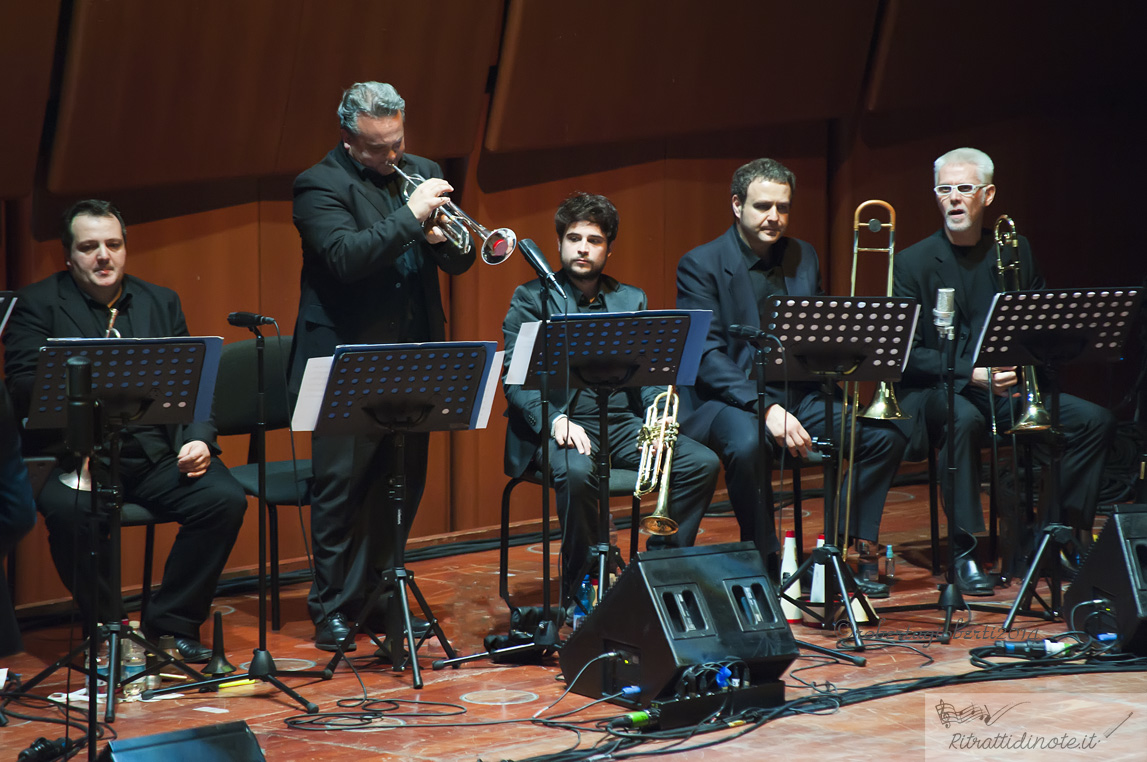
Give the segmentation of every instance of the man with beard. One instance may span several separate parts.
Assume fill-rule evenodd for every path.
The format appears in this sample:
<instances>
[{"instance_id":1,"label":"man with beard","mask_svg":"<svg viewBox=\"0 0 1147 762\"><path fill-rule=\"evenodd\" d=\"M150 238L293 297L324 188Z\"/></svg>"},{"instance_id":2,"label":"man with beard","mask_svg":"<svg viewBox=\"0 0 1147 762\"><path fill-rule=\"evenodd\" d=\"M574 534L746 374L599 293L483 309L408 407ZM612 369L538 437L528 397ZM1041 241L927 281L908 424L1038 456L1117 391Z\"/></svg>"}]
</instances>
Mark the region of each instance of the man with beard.
<instances>
[{"instance_id":1,"label":"man with beard","mask_svg":"<svg viewBox=\"0 0 1147 762\"><path fill-rule=\"evenodd\" d=\"M768 323L767 304L770 296L822 296L817 254L809 243L785 236L796 180L792 172L774 159L761 158L739 168L732 178L731 201L735 222L721 237L692 250L681 259L677 272L677 307L712 310L713 318L704 347L691 407L684 415L682 431L715 450L724 464L730 501L740 526L742 541L754 541L763 555L780 550L775 530L770 469L761 473L758 416L763 414L771 441L763 444L769 463L784 447L795 457L809 455L813 436L826 437L823 401L814 382L783 383L774 379L768 382L763 410L758 410L757 390L753 372L754 347L730 334L730 326L740 324L758 328ZM875 543L885 500L907 440L898 429L883 422L859 422L855 452L856 480L848 536ZM887 585L857 578L858 588L868 597L888 597ZM844 533L846 481L842 479L838 529ZM843 404L835 405L834 430L839 430Z\"/></svg>"},{"instance_id":2,"label":"man with beard","mask_svg":"<svg viewBox=\"0 0 1147 762\"><path fill-rule=\"evenodd\" d=\"M600 442L597 395L590 389L567 390L561 383L549 386L549 420L541 420L541 391L508 385L504 388L509 403L506 460L506 474L516 477L536 468L541 459L540 448L546 442L557 498L558 514L562 525L563 605L579 580L574 577L585 567L591 545L597 540L599 486L593 454ZM603 272L618 231L619 218L615 206L604 196L578 193L565 200L557 210L555 221L562 268L556 277L566 294L566 300L535 281L518 286L503 325L505 341L505 368L509 367L521 324L542 319L542 299L550 299L550 314L641 311L647 309L647 297L640 288L620 283ZM719 465L715 454L693 440L678 436L674 449L670 482L670 504L679 528L674 535L650 537L647 547L687 547L694 543L702 517L714 492ZM641 455L635 444L644 419L644 412L665 387L647 387L620 390L610 395L608 424L611 462L616 467L636 469Z\"/></svg>"},{"instance_id":3,"label":"man with beard","mask_svg":"<svg viewBox=\"0 0 1147 762\"><path fill-rule=\"evenodd\" d=\"M996 368L990 379L986 367L971 367L972 354L994 296L1000 290L993 231L983 226L985 211L995 198L994 165L988 154L973 148L960 148L946 153L934 162L934 190L944 227L896 256L894 270L894 294L919 300L922 316L932 314L938 288L954 287L956 342L954 432L947 432L946 364L937 330L931 320L919 321L901 387L901 408L915 420L909 453L923 459L931 442L940 443L939 463L947 463L947 447L955 447L954 519L956 526L956 583L964 594L987 596L993 594L994 580L982 572L975 555L976 533L985 530L980 494L980 448L984 443L993 404L999 421L1011 421L1010 403L1017 381L1016 367ZM1107 449L1114 434L1115 421L1108 409L1063 393L1060 397L1060 422L1064 450L1058 480L1063 523L1086 529L1091 528ZM1046 283L1036 268L1027 239L1019 236L1020 290L1042 290Z\"/></svg>"}]
</instances>

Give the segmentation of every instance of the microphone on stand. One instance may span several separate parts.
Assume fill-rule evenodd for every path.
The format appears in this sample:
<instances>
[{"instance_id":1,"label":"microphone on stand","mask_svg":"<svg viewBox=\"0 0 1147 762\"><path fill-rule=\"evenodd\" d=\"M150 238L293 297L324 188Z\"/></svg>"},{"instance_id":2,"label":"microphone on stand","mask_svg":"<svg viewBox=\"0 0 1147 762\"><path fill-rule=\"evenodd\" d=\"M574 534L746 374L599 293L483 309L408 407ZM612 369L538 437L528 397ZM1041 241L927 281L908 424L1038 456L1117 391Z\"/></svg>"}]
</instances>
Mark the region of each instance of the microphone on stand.
<instances>
[{"instance_id":1,"label":"microphone on stand","mask_svg":"<svg viewBox=\"0 0 1147 762\"><path fill-rule=\"evenodd\" d=\"M554 273L548 262L535 242L527 238L518 242L518 247L527 261L533 268L539 277L545 279L565 300L566 294L557 281Z\"/></svg>"},{"instance_id":2,"label":"microphone on stand","mask_svg":"<svg viewBox=\"0 0 1147 762\"><path fill-rule=\"evenodd\" d=\"M936 305L933 310L934 324L941 336L950 340L954 337L954 315L955 311L954 296L955 288L938 288L937 293Z\"/></svg>"},{"instance_id":3,"label":"microphone on stand","mask_svg":"<svg viewBox=\"0 0 1147 762\"><path fill-rule=\"evenodd\" d=\"M82 456L91 453L95 445L95 404L92 394L92 373L91 360L85 356L73 356L66 361L66 389L67 409L65 435L65 443L69 451Z\"/></svg>"},{"instance_id":4,"label":"microphone on stand","mask_svg":"<svg viewBox=\"0 0 1147 762\"><path fill-rule=\"evenodd\" d=\"M251 328L259 325L274 324L276 319L251 312L231 312L228 316L228 323L234 326Z\"/></svg>"},{"instance_id":5,"label":"microphone on stand","mask_svg":"<svg viewBox=\"0 0 1147 762\"><path fill-rule=\"evenodd\" d=\"M732 324L728 330L730 337L753 341L768 339L771 335L766 331L752 326L739 324Z\"/></svg>"}]
</instances>

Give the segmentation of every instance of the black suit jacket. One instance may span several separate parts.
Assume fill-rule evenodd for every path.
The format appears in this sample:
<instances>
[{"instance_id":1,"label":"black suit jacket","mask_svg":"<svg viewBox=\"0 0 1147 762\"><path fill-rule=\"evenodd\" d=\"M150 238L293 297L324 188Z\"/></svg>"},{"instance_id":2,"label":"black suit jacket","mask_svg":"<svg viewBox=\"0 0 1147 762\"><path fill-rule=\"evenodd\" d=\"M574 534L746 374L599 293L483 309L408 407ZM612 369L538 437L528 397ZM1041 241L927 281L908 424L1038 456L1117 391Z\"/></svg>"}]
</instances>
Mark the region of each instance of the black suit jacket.
<instances>
[{"instance_id":1,"label":"black suit jacket","mask_svg":"<svg viewBox=\"0 0 1147 762\"><path fill-rule=\"evenodd\" d=\"M554 419L567 412L577 390L572 388L568 394L564 384L551 383L548 387L549 421L543 421L541 417L542 398L540 390L528 390L516 385L504 385L504 391L509 405L506 412L508 422L505 460L506 475L516 477L525 473L543 441L547 438ZM508 369L522 324L542 319L542 298L549 299L550 316L579 312L577 302L581 294L565 277L562 272L557 277L567 295L565 301L535 280L522 285L515 290L503 326L505 344L504 369ZM620 283L603 275L603 297L606 310L610 312L641 311L647 309L647 296L640 288ZM666 387L627 388L631 411L643 418L645 410Z\"/></svg>"},{"instance_id":2,"label":"black suit jacket","mask_svg":"<svg viewBox=\"0 0 1147 762\"><path fill-rule=\"evenodd\" d=\"M899 400L903 411L914 420L909 451L911 457L920 456L925 450L924 398L918 391L943 387L946 364L938 331L933 318L938 288L954 288L956 309L954 321L956 338L955 389L958 394L969 384L973 370L972 356L983 325L970 325L971 305L983 305L1001 290L997 279L995 289L967 294L962 286L955 250L942 229L897 254L894 259L894 296L918 299L920 306L920 313L908 361L900 386ZM1028 240L1019 235L1020 279L1021 290L1037 290L1045 288L1045 281L1036 268ZM994 271L998 260L998 253L994 246L987 256ZM991 231L984 229L983 236L991 236Z\"/></svg>"},{"instance_id":3,"label":"black suit jacket","mask_svg":"<svg viewBox=\"0 0 1147 762\"><path fill-rule=\"evenodd\" d=\"M316 165L300 174L294 184L293 220L301 236L303 252L300 302L291 355L291 390L297 392L308 358L331 356L339 344L401 342L411 340L443 340L445 319L438 281L438 268L451 275L463 273L474 263L475 253L463 254L448 243L433 245L426 242L420 223L401 200L393 201L369 180L364 178L341 144ZM396 265L406 251L414 248L423 293L410 298L421 298L430 326L430 337L405 336L405 300L389 298L403 282ZM406 153L400 167L408 174L442 178L441 170L435 162Z\"/></svg>"},{"instance_id":4,"label":"black suit jacket","mask_svg":"<svg viewBox=\"0 0 1147 762\"><path fill-rule=\"evenodd\" d=\"M5 373L18 415L22 418L27 416L40 349L48 338L97 338L105 336L105 327L98 322L69 272L62 271L19 290L17 304L9 321L5 337ZM125 275L124 290L131 297L130 318L135 337L165 337L189 335L178 295L173 290ZM219 452L215 442L215 427L210 421L182 426L168 426L168 440L175 453L188 441L200 440L208 444L214 455ZM62 446L62 431L29 430L25 435L25 451L57 454ZM166 453L148 451L147 456L154 461Z\"/></svg>"},{"instance_id":5,"label":"black suit jacket","mask_svg":"<svg viewBox=\"0 0 1147 762\"><path fill-rule=\"evenodd\" d=\"M685 434L704 443L713 420L724 405L752 409L757 397L756 382L750 378L755 351L747 342L730 336L729 327L738 324L761 328L760 316L735 224L722 236L690 251L680 260L677 270L677 304L678 308L712 310L713 317L706 340L694 391L695 400L686 406L687 396L682 398L683 407L693 408L684 413L683 430ZM784 237L775 245L782 247L781 265L788 295L822 295L817 254L811 244L798 239ZM783 384L768 383L765 405L786 404Z\"/></svg>"}]
</instances>

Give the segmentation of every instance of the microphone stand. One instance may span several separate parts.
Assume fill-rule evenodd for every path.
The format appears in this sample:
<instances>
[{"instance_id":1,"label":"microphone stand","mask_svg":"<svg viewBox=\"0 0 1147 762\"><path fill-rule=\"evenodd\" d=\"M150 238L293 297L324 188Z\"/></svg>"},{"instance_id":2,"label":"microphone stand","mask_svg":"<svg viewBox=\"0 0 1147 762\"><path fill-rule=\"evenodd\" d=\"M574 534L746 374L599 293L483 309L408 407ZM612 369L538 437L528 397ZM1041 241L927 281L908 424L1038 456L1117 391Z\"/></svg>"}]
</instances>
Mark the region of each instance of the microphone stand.
<instances>
[{"instance_id":1,"label":"microphone stand","mask_svg":"<svg viewBox=\"0 0 1147 762\"><path fill-rule=\"evenodd\" d=\"M945 577L945 583L941 589L938 607L945 612L944 625L940 640L941 644L950 642L952 619L955 611L968 608L955 580L956 538L955 505L954 495L956 474L955 455L953 441L955 426L955 381L956 343L954 323L954 305L953 312L934 310L935 324L944 344L946 405L946 428L949 439L945 464L946 478L942 483L943 500L947 510L948 542L948 566Z\"/></svg>"},{"instance_id":2,"label":"microphone stand","mask_svg":"<svg viewBox=\"0 0 1147 762\"><path fill-rule=\"evenodd\" d=\"M549 432L544 428L549 419L549 374L546 366L549 357L548 328L550 318L549 291L554 290L564 301L566 296L532 240L526 239L518 243L525 253L530 252L532 246L534 256L526 256L527 260L535 270L541 287L541 319L540 332L544 362L540 376L542 443L540 450L542 538L543 576L543 606L535 631L528 640L522 640L514 634L513 627L508 635L496 637L487 647L486 651L453 658L433 661L431 668L435 671L488 657L495 663L520 663L543 657L557 648L559 641L559 624L552 609L550 574L550 548L549 501L552 482L549 454ZM559 589L564 572L559 561ZM562 614L563 601L558 602L558 616ZM502 647L490 648L499 642L509 644Z\"/></svg>"},{"instance_id":3,"label":"microphone stand","mask_svg":"<svg viewBox=\"0 0 1147 762\"><path fill-rule=\"evenodd\" d=\"M332 679L332 670L279 672L267 647L267 571L266 436L264 338L258 326L264 321L244 323L255 336L257 373L256 378L256 427L254 433L257 459L258 509L258 544L259 642L248 668L246 678L268 683L301 705L309 715L318 713L318 705L307 700L280 680L278 675L319 677L325 680ZM204 691L241 678L233 672L198 682L143 692L143 699L149 699L165 693L184 692L194 687ZM215 643L216 653L221 651L221 643Z\"/></svg>"},{"instance_id":4,"label":"microphone stand","mask_svg":"<svg viewBox=\"0 0 1147 762\"><path fill-rule=\"evenodd\" d=\"M784 595L785 590L798 581L808 569L815 564L830 566L836 586L839 590L846 614L850 622L855 647L861 651L863 647L847 593L844 570L840 551L833 541L813 551L778 590L778 595ZM765 348L762 341L773 338L763 330L754 339L747 339L755 347L754 362L754 372L756 377L758 442L758 464L760 479L771 479L770 439L765 420L766 375ZM867 665L866 657L851 654L797 639L796 644L800 648L851 663L859 668ZM758 515L753 539L759 551L763 553L765 536L764 519L774 514L765 499L766 489L759 481L758 492ZM824 618L829 618L829 609L835 598L835 594L826 596ZM827 506L829 499L829 493L826 487L825 498ZM792 601L799 607L804 607L800 601ZM832 429L831 423L826 423L827 431ZM831 464L825 466L826 473Z\"/></svg>"}]
</instances>

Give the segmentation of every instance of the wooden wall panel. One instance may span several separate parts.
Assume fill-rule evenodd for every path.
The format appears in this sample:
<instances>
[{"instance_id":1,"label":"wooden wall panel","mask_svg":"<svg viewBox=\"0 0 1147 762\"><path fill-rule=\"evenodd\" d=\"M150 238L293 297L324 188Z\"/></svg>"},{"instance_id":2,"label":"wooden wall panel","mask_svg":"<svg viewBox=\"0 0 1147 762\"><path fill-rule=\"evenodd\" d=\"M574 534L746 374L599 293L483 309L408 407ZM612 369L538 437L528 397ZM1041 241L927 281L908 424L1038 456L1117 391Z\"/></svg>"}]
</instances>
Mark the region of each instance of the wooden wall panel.
<instances>
[{"instance_id":1,"label":"wooden wall panel","mask_svg":"<svg viewBox=\"0 0 1147 762\"><path fill-rule=\"evenodd\" d=\"M61 87L59 120L49 169L48 188L60 194L96 192L238 177L256 177L273 173L289 92L292 54L299 29L300 0L250 0L240 3L218 0L191 3L157 3L144 0L80 0L75 5L66 69Z\"/></svg>"},{"instance_id":2,"label":"wooden wall panel","mask_svg":"<svg viewBox=\"0 0 1147 762\"><path fill-rule=\"evenodd\" d=\"M972 0L956 7L935 3L890 0L884 14L866 109L882 113L935 108L983 108L1008 113L1026 110L1035 101L1060 104L1067 109L1094 109L1114 100L1139 101L1147 80L1147 69L1139 59L1139 37L1147 19L1147 9L1140 3L1089 3L1037 0L1015 0L1003 3L992 0Z\"/></svg>"},{"instance_id":3,"label":"wooden wall panel","mask_svg":"<svg viewBox=\"0 0 1147 762\"><path fill-rule=\"evenodd\" d=\"M45 114L47 109L59 10L59 0L42 0L32 3L21 0L0 0L0 89L3 93L6 115L0 127L0 199L19 197L31 192Z\"/></svg>"},{"instance_id":4,"label":"wooden wall panel","mask_svg":"<svg viewBox=\"0 0 1147 762\"><path fill-rule=\"evenodd\" d=\"M448 0L434 3L382 2L375 0L347 0L334 3L303 0L302 32L294 43L290 101L282 125L282 139L276 163L277 173L297 173L322 157L338 140L337 106L343 91L356 81L389 81L407 101L408 149L415 154L438 157L464 156L470 152L479 129L489 68L496 62L503 10L501 0Z\"/></svg>"},{"instance_id":5,"label":"wooden wall panel","mask_svg":"<svg viewBox=\"0 0 1147 762\"><path fill-rule=\"evenodd\" d=\"M580 3L575 17L565 5L514 0L511 4L486 141L491 151L513 151L687 135L719 127L732 129L851 115L859 98L878 4L873 0L844 3L818 1L793 3L771 0L749 3L722 0L701 5L691 0L647 0L625 3L596 0ZM795 30L816 30L796 35Z\"/></svg>"}]
</instances>

